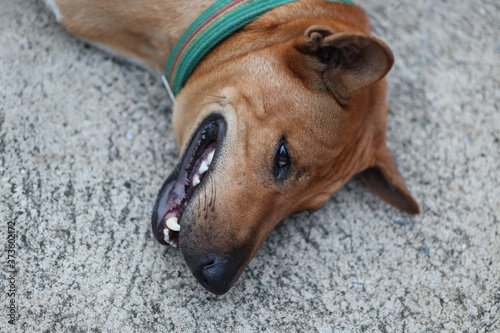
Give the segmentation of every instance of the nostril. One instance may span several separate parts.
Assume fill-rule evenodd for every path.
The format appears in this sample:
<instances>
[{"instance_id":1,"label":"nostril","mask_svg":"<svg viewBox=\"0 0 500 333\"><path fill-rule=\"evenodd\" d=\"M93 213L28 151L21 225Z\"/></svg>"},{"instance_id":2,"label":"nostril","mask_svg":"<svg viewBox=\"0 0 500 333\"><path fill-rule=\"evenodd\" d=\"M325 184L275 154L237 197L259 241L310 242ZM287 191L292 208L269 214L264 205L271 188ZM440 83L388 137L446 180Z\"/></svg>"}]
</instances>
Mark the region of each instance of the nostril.
<instances>
[{"instance_id":1,"label":"nostril","mask_svg":"<svg viewBox=\"0 0 500 333\"><path fill-rule=\"evenodd\" d=\"M220 260L216 260L218 261L213 260L205 265L202 269L202 276L204 280L207 284L212 285L217 283L224 277L225 273L225 267L224 263L228 261L224 260L224 261Z\"/></svg>"},{"instance_id":2,"label":"nostril","mask_svg":"<svg viewBox=\"0 0 500 333\"><path fill-rule=\"evenodd\" d=\"M217 257L212 260L201 263L199 267L198 274L195 274L204 287L213 293L220 295L226 293L232 285L237 277L237 265L222 257Z\"/></svg>"},{"instance_id":3,"label":"nostril","mask_svg":"<svg viewBox=\"0 0 500 333\"><path fill-rule=\"evenodd\" d=\"M194 276L203 287L209 291L217 295L221 295L227 292L237 280L242 271L245 261L231 254L225 255L219 255L212 252L204 255L198 253L196 256L188 257L184 254L189 267Z\"/></svg>"},{"instance_id":4,"label":"nostril","mask_svg":"<svg viewBox=\"0 0 500 333\"><path fill-rule=\"evenodd\" d=\"M210 282L205 275L206 270L210 270L210 266L211 268L215 263L215 261L213 260L204 265L201 271L201 276L203 280L203 282L207 285L211 284L210 283Z\"/></svg>"}]
</instances>

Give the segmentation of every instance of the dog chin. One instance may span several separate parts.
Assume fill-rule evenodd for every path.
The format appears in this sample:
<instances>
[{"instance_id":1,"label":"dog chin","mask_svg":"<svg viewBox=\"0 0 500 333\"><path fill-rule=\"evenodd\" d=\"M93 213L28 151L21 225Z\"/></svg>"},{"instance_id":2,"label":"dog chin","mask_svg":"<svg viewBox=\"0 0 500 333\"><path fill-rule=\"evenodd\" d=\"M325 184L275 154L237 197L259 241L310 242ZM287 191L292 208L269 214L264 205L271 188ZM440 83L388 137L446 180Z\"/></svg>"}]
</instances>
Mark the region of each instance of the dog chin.
<instances>
[{"instance_id":1,"label":"dog chin","mask_svg":"<svg viewBox=\"0 0 500 333\"><path fill-rule=\"evenodd\" d=\"M182 216L185 209L193 198L197 196L199 191L205 184L205 180L217 163L218 154L222 147L225 138L227 125L223 117L218 114L211 114L201 122L197 129L192 136L190 142L176 167L164 183L159 193L153 210L152 219L152 227L154 236L160 243L165 245L169 244L175 247L178 245L179 237L182 232L183 221Z\"/></svg>"}]
</instances>

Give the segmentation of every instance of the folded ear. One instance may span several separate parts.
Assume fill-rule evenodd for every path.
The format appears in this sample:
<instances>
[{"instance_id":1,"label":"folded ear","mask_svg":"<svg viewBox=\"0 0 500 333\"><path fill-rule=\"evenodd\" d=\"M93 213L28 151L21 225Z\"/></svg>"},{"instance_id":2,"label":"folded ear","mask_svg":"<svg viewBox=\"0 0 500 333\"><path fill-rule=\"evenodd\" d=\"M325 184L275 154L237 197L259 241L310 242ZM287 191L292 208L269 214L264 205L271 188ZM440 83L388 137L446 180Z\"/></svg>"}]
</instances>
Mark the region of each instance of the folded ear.
<instances>
[{"instance_id":1,"label":"folded ear","mask_svg":"<svg viewBox=\"0 0 500 333\"><path fill-rule=\"evenodd\" d=\"M388 46L375 37L360 33L335 33L331 28L322 26L311 26L295 44L295 48L306 57L302 61L298 59L290 65L297 67L292 69L299 72L302 77L306 77L310 80L315 78L323 81L323 85L335 95L341 103L346 103L352 93L373 83L383 78L390 69L394 61L393 55ZM321 74L319 78L314 72Z\"/></svg>"},{"instance_id":2,"label":"folded ear","mask_svg":"<svg viewBox=\"0 0 500 333\"><path fill-rule=\"evenodd\" d=\"M393 206L410 214L418 214L420 209L416 201L407 188L403 179L398 170L391 154L386 146L379 151L374 165L360 173L358 176L372 192Z\"/></svg>"}]
</instances>

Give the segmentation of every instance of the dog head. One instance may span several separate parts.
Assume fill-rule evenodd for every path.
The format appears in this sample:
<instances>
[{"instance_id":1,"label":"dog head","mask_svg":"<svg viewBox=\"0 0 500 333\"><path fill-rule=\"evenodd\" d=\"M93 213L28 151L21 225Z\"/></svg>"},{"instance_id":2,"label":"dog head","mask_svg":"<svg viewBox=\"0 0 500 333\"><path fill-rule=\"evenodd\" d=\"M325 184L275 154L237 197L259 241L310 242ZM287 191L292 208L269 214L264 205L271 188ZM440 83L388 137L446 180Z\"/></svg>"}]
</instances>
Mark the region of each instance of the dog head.
<instances>
[{"instance_id":1,"label":"dog head","mask_svg":"<svg viewBox=\"0 0 500 333\"><path fill-rule=\"evenodd\" d=\"M297 211L318 209L353 176L359 175L376 194L396 207L410 213L417 213L419 208L404 184L385 142L387 106L385 76L393 64L393 55L384 43L371 35L365 27L353 26L326 18L322 20L314 19L286 20L282 17L271 17L256 21L239 33L223 42L200 63L178 97L174 112L174 128L183 153L177 167L161 189L153 215L153 232L160 242L178 244L190 269L202 285L213 293L223 294L230 288L270 233L282 219Z\"/></svg>"}]
</instances>

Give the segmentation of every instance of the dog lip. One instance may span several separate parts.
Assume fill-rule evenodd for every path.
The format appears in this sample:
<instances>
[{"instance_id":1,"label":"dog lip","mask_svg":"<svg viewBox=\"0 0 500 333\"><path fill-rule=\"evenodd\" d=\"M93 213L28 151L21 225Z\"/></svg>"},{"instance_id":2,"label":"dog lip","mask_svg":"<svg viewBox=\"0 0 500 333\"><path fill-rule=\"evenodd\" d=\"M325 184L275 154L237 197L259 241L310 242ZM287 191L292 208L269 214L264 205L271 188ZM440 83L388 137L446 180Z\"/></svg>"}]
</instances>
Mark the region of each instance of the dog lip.
<instances>
[{"instance_id":1,"label":"dog lip","mask_svg":"<svg viewBox=\"0 0 500 333\"><path fill-rule=\"evenodd\" d=\"M165 245L169 244L176 246L178 242L179 233L182 232L182 214L184 207L188 205L195 192L200 186L204 179L211 170L215 164L224 140L226 131L226 123L223 117L218 114L213 114L204 119L194 133L182 157L173 171L164 183L159 192L152 214L152 230L155 237L161 244ZM181 231L175 231L168 227L166 222L173 217L177 218Z\"/></svg>"}]
</instances>

